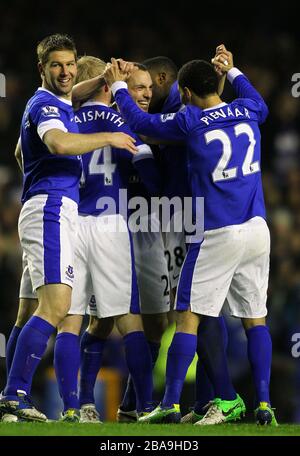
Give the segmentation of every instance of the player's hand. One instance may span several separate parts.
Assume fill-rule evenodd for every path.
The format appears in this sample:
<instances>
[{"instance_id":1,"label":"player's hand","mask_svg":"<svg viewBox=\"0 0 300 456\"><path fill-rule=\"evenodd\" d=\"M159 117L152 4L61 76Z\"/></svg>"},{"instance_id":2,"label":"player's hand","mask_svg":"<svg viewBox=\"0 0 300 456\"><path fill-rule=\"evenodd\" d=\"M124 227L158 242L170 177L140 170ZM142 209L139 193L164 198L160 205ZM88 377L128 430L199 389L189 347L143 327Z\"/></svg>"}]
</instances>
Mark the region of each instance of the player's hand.
<instances>
[{"instance_id":1,"label":"player's hand","mask_svg":"<svg viewBox=\"0 0 300 456\"><path fill-rule=\"evenodd\" d=\"M118 64L120 69L125 73L130 73L134 70L135 66L133 62L126 61L120 58L115 60L119 63Z\"/></svg>"},{"instance_id":2,"label":"player's hand","mask_svg":"<svg viewBox=\"0 0 300 456\"><path fill-rule=\"evenodd\" d=\"M129 135L122 132L114 132L116 133L111 133L110 145L116 148L125 149L130 152L134 154L137 153L138 149L135 145L136 140L132 137Z\"/></svg>"},{"instance_id":3,"label":"player's hand","mask_svg":"<svg viewBox=\"0 0 300 456\"><path fill-rule=\"evenodd\" d=\"M214 65L215 69L219 76L221 76L226 73L234 66L233 63L233 56L231 52L226 49L225 45L222 44L218 46L217 45L215 57L210 61Z\"/></svg>"},{"instance_id":4,"label":"player's hand","mask_svg":"<svg viewBox=\"0 0 300 456\"><path fill-rule=\"evenodd\" d=\"M112 58L110 63L107 64L103 75L108 85L111 86L114 82L119 81L125 81L129 78L130 74L127 70L129 68L128 63L124 65L119 64L119 63L116 59ZM121 67L125 67L126 71L122 71Z\"/></svg>"}]
</instances>

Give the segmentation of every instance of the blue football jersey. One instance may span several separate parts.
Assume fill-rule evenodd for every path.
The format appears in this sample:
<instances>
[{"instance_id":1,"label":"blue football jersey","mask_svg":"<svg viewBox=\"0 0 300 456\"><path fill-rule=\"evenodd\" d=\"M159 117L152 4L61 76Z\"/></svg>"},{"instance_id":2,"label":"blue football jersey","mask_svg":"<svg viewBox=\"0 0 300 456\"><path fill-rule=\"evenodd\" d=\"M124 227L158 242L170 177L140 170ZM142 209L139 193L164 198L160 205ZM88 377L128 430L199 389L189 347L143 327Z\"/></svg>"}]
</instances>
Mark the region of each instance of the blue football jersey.
<instances>
[{"instance_id":1,"label":"blue football jersey","mask_svg":"<svg viewBox=\"0 0 300 456\"><path fill-rule=\"evenodd\" d=\"M231 225L243 223L255 216L265 217L265 208L262 187L260 167L260 138L259 123L264 121L268 113L268 109L262 98L244 75L239 75L234 79L233 86L240 97L229 104L224 103L207 110L203 110L190 104L177 113L157 114L147 114L140 110L132 100L126 89L117 90L115 97L123 115L133 130L149 136L178 141L185 141L187 146L189 181L193 198L198 197L204 197L204 229L209 230Z\"/></svg>"},{"instance_id":2,"label":"blue football jersey","mask_svg":"<svg viewBox=\"0 0 300 456\"><path fill-rule=\"evenodd\" d=\"M24 172L22 201L23 203L33 196L39 194L47 194L58 197L66 196L77 202L79 198L79 182L82 170L81 161L81 157L75 156L59 156L51 153L41 139L38 133L39 129L48 122L59 121L63 130L74 133L78 133L78 129L74 119L74 114L72 106L68 101L57 97L48 90L40 88L28 102L22 119L21 132L21 146Z\"/></svg>"},{"instance_id":3,"label":"blue football jersey","mask_svg":"<svg viewBox=\"0 0 300 456\"><path fill-rule=\"evenodd\" d=\"M124 149L120 149L109 146L95 150L82 156L83 168L80 191L79 213L89 215L98 215L105 211L105 213L125 213L124 209L119 206L123 203L127 205L127 201L119 200L119 189L126 189L128 198L139 195L149 199L148 188L142 183L148 179L150 189L159 184L157 180L157 175L151 150L148 145L143 144L140 138L132 132L119 113L112 108L98 102L89 101L83 104L81 108L75 113L75 120L81 133L111 132L123 132L135 138L139 153L134 155ZM113 200L115 205L109 206ZM159 192L155 188L154 193Z\"/></svg>"}]
</instances>

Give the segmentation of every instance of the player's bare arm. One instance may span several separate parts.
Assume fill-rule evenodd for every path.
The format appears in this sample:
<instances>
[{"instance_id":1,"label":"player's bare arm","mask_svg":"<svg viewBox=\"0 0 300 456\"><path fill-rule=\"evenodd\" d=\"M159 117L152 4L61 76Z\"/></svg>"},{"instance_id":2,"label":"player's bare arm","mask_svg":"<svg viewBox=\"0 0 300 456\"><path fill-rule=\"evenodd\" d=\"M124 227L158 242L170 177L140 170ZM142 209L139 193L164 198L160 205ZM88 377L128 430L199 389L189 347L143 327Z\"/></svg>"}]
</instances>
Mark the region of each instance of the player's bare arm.
<instances>
[{"instance_id":1,"label":"player's bare arm","mask_svg":"<svg viewBox=\"0 0 300 456\"><path fill-rule=\"evenodd\" d=\"M43 141L51 153L59 155L80 155L105 146L110 145L118 148L125 149L132 153L134 153L138 150L134 144L136 140L130 136L122 132L108 133L82 134L64 132L58 129L51 129L44 134Z\"/></svg>"},{"instance_id":2,"label":"player's bare arm","mask_svg":"<svg viewBox=\"0 0 300 456\"><path fill-rule=\"evenodd\" d=\"M83 81L75 85L72 90L72 102L74 110L78 109L83 102L93 97L93 96L105 82L103 75L99 75L95 77L85 81Z\"/></svg>"},{"instance_id":3,"label":"player's bare arm","mask_svg":"<svg viewBox=\"0 0 300 456\"><path fill-rule=\"evenodd\" d=\"M102 74L95 77L85 81L80 82L73 87L72 94L72 103L75 110L79 109L80 105L84 102L93 97L98 90L102 87L105 82L103 74ZM128 74L132 72L134 68L134 63L126 61L120 58L118 59L114 59L117 63L121 71Z\"/></svg>"}]
</instances>

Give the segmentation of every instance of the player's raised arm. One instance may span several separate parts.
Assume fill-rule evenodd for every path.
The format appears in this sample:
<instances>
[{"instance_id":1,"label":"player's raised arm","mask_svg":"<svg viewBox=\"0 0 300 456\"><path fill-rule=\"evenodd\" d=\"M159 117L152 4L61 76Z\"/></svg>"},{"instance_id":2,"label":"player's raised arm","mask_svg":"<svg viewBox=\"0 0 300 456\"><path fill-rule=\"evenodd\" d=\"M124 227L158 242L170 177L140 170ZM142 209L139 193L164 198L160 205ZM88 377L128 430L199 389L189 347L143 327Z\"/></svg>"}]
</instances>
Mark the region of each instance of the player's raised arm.
<instances>
[{"instance_id":1,"label":"player's raised arm","mask_svg":"<svg viewBox=\"0 0 300 456\"><path fill-rule=\"evenodd\" d=\"M130 136L122 132L108 133L81 134L64 132L64 131L55 128L48 131L44 134L42 139L51 153L59 155L80 155L105 146L110 145L113 147L122 148L127 150L132 153L136 153L137 149L134 144L136 140Z\"/></svg>"},{"instance_id":2,"label":"player's raised arm","mask_svg":"<svg viewBox=\"0 0 300 456\"><path fill-rule=\"evenodd\" d=\"M260 123L264 122L268 114L268 108L265 102L262 97L259 93L253 86L248 79L238 68L234 67L233 58L232 53L228 51L223 44L217 47L215 56L212 60L213 65L214 65L218 72L222 72L227 73L227 79L232 85L236 93L239 98L248 98L252 100L256 103L256 110L258 113Z\"/></svg>"},{"instance_id":3,"label":"player's raised arm","mask_svg":"<svg viewBox=\"0 0 300 456\"><path fill-rule=\"evenodd\" d=\"M123 116L133 130L147 136L176 141L181 141L185 139L186 135L186 129L185 122L181 113L165 114L166 115L156 114L150 114L145 112L138 108L136 104L128 93L126 81L129 75L120 69L116 60L112 58L112 64L108 66L104 74L107 84L112 87L112 92L120 109Z\"/></svg>"},{"instance_id":4,"label":"player's raised arm","mask_svg":"<svg viewBox=\"0 0 300 456\"><path fill-rule=\"evenodd\" d=\"M257 90L253 86L245 75L241 71L234 67L227 73L227 78L232 85L235 91L239 98L247 98L253 100L257 105L256 109L258 113L259 117L259 121L260 123L264 122L268 114L268 108L264 100Z\"/></svg>"},{"instance_id":5,"label":"player's raised arm","mask_svg":"<svg viewBox=\"0 0 300 456\"><path fill-rule=\"evenodd\" d=\"M102 86L105 82L103 75L100 75L85 81L80 82L75 85L72 90L72 103L75 110L79 108L82 103L92 97Z\"/></svg>"},{"instance_id":6,"label":"player's raised arm","mask_svg":"<svg viewBox=\"0 0 300 456\"><path fill-rule=\"evenodd\" d=\"M72 103L75 110L78 109L83 102L93 97L96 92L105 84L105 80L103 74L101 74L95 77L78 83L73 87L72 92ZM133 69L134 63L126 61L122 59L115 59L118 63L119 67L123 72L128 73Z\"/></svg>"}]
</instances>

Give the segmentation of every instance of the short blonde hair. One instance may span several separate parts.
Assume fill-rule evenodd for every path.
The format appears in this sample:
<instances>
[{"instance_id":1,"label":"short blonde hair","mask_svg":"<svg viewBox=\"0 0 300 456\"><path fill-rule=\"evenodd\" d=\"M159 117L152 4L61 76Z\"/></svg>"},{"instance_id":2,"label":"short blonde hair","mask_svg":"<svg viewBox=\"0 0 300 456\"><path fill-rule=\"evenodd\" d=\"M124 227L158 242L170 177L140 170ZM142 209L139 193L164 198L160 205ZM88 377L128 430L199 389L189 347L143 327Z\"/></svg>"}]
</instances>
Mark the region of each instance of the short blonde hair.
<instances>
[{"instance_id":1,"label":"short blonde hair","mask_svg":"<svg viewBox=\"0 0 300 456\"><path fill-rule=\"evenodd\" d=\"M79 58L77 62L77 69L76 84L83 81L88 80L101 74L105 71L106 63L100 59L92 56L84 56Z\"/></svg>"}]
</instances>

